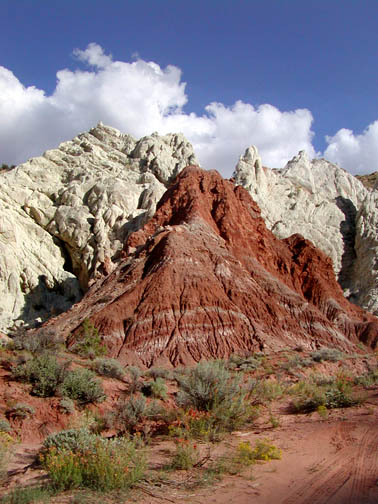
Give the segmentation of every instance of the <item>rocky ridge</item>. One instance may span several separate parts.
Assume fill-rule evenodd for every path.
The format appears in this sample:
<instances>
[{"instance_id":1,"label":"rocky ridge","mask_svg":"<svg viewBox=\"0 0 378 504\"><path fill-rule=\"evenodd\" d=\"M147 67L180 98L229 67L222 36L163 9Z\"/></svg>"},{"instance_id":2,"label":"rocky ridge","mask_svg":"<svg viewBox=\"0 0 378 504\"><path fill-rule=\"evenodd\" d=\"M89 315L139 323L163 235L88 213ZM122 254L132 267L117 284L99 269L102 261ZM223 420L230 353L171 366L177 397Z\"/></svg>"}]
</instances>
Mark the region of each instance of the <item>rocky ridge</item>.
<instances>
[{"instance_id":1,"label":"rocky ridge","mask_svg":"<svg viewBox=\"0 0 378 504\"><path fill-rule=\"evenodd\" d=\"M124 363L131 362L146 365L186 365L204 358L224 358L235 352L269 349L300 345L309 348L336 346L348 352L356 349L355 345L360 341L375 348L377 342L378 319L348 302L335 278L331 259L298 234L281 241L266 227L259 208L245 189L225 180L216 171L204 171L197 167L187 167L178 176L159 202L155 215L139 230L130 235L125 245L124 257L114 271L91 286L84 298L67 312L48 322L46 328L71 338L71 343L75 341L75 335L84 319L89 319L100 332L110 355Z\"/></svg>"},{"instance_id":2,"label":"rocky ridge","mask_svg":"<svg viewBox=\"0 0 378 504\"><path fill-rule=\"evenodd\" d=\"M267 226L280 238L285 238L297 232L310 240L332 259L335 272L346 296L353 302L378 315L378 279L377 254L378 250L377 223L378 208L376 191L370 192L361 182L341 168L323 159L309 160L303 150L281 170L274 170L263 167L256 147L250 147L240 159L233 175L235 182L247 189L260 207Z\"/></svg>"},{"instance_id":3,"label":"rocky ridge","mask_svg":"<svg viewBox=\"0 0 378 504\"><path fill-rule=\"evenodd\" d=\"M196 162L192 147L182 135L171 134L164 136L153 134L138 141L100 123L97 127L27 162L1 174L0 207L0 293L2 301L0 309L0 330L6 330L16 320L31 322L64 310L80 299L91 281L101 274L110 272L128 234L139 227L154 214L156 205L171 180L187 165Z\"/></svg>"},{"instance_id":4,"label":"rocky ridge","mask_svg":"<svg viewBox=\"0 0 378 504\"><path fill-rule=\"evenodd\" d=\"M3 300L0 309L0 330L6 331L15 321L33 323L65 310L80 299L91 283L104 274L109 274L116 265L124 243L130 233L140 228L154 213L157 203L175 176L188 164L197 164L192 146L182 135L153 135L137 140L101 123L97 127L24 164L1 172L0 207L0 292ZM337 166L323 160L310 161L302 151L282 170L274 170L263 167L256 147L250 147L240 159L234 174L235 182L248 190L260 207L267 226L281 239L299 232L332 258L335 271L347 297L355 303L378 315L378 285L377 190L368 190L355 178Z\"/></svg>"}]
</instances>

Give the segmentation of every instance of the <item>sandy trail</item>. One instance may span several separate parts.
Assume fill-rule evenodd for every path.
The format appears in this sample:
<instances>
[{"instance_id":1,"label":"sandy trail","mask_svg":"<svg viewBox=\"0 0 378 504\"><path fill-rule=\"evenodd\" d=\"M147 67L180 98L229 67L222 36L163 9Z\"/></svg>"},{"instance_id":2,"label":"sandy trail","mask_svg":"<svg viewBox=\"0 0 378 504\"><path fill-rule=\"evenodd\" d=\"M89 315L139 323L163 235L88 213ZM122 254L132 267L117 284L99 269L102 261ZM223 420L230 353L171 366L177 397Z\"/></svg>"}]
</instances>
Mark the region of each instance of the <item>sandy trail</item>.
<instances>
[{"instance_id":1,"label":"sandy trail","mask_svg":"<svg viewBox=\"0 0 378 504\"><path fill-rule=\"evenodd\" d=\"M168 492L165 496L171 498L176 502L184 502L192 504L226 504L230 503L249 504L378 504L378 407L371 410L362 408L344 412L333 412L327 421L320 420L314 415L305 418L287 417L284 425L275 430L257 431L246 434L241 432L239 440L250 440L252 445L257 438L267 437L283 450L282 460L252 466L252 478L237 476L227 476L215 486L188 492ZM168 502L166 500L149 498L140 502L144 504Z\"/></svg>"},{"instance_id":2,"label":"sandy trail","mask_svg":"<svg viewBox=\"0 0 378 504\"><path fill-rule=\"evenodd\" d=\"M367 405L343 410L333 410L325 421L316 412L311 415L281 415L281 425L275 429L269 428L266 424L249 432L235 433L222 443L215 445L213 452L214 457L248 439L253 446L256 439L266 438L282 449L282 459L252 466L244 474L232 476L228 475L214 485L187 489L163 482L160 487L145 486L153 495L141 492L124 501L120 500L119 504L134 502L141 504L161 504L169 502L198 504L378 504L378 394L374 394ZM15 447L13 459L8 468L7 489L27 484L43 482L45 475L31 464L39 446L22 444ZM163 463L172 447L172 442L153 443L149 459L153 468ZM72 495L66 494L51 498L51 503L58 504L77 502ZM167 476L177 481L192 478L191 473L180 471ZM98 496L86 502L107 504L106 496Z\"/></svg>"}]
</instances>

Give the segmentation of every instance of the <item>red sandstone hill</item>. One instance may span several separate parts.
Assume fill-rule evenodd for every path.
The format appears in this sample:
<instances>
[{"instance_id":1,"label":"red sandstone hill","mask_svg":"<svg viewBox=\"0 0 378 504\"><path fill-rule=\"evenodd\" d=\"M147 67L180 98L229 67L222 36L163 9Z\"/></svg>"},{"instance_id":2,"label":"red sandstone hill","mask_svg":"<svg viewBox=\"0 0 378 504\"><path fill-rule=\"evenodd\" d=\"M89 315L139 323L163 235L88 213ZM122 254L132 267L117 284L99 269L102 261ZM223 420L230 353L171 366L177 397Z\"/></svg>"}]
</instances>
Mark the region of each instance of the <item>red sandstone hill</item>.
<instances>
[{"instance_id":1,"label":"red sandstone hill","mask_svg":"<svg viewBox=\"0 0 378 504\"><path fill-rule=\"evenodd\" d=\"M125 245L124 256L117 268L107 276L93 284L82 301L67 312L48 322L47 326L66 335L73 334L85 318L89 318L99 330L112 356L126 362L142 363L146 365L187 364L205 358L226 358L230 353L301 345L305 347L336 346L346 351L353 351L360 340L374 348L377 343L378 319L348 302L334 276L331 260L299 234L280 241L266 228L257 205L243 188L225 180L216 171L204 171L197 167L186 167L163 196L153 217L142 229L132 234Z\"/></svg>"}]
</instances>

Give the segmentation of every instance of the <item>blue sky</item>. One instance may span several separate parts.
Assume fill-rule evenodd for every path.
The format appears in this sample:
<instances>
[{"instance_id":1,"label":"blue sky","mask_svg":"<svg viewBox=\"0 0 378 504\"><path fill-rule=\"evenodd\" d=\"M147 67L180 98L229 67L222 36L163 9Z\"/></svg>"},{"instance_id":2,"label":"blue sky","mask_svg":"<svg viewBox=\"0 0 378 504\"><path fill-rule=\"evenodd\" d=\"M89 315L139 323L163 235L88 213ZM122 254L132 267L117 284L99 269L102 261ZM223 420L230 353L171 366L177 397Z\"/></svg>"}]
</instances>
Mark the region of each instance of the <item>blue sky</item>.
<instances>
[{"instance_id":1,"label":"blue sky","mask_svg":"<svg viewBox=\"0 0 378 504\"><path fill-rule=\"evenodd\" d=\"M311 156L323 155L354 173L378 171L378 0L305 1L289 0L242 1L208 0L186 2L178 0L107 0L50 1L46 0L0 0L0 64L4 71L0 75L0 162L20 162L92 126L99 120L137 136L153 132L183 131L193 143L204 167L217 168L229 177L239 155L253 142L259 148L265 165L279 167L304 147Z\"/></svg>"}]
</instances>

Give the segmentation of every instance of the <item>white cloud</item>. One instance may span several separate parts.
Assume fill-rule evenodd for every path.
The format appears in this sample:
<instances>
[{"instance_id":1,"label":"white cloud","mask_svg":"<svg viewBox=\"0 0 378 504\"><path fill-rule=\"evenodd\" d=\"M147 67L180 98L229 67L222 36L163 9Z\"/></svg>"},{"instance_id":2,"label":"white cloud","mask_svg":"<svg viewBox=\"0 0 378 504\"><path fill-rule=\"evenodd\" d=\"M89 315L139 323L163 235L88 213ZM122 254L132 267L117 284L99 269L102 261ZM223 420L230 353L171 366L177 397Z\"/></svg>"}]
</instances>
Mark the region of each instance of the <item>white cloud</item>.
<instances>
[{"instance_id":1,"label":"white cloud","mask_svg":"<svg viewBox=\"0 0 378 504\"><path fill-rule=\"evenodd\" d=\"M370 173L378 170L378 119L366 128L362 134L355 135L351 130L345 128L341 129L332 137L326 136L328 146L324 153L326 158L338 164L353 174L362 173Z\"/></svg>"},{"instance_id":2,"label":"white cloud","mask_svg":"<svg viewBox=\"0 0 378 504\"><path fill-rule=\"evenodd\" d=\"M181 69L171 65L161 68L158 64L140 59L130 62L115 61L97 44L91 42L85 50L75 49L74 54L79 61L87 67L85 71L64 69L57 72L57 86L50 96L35 87L24 87L10 70L0 67L0 162L19 163L57 145L94 126L100 120L138 138L156 131L162 134L170 132L183 132L192 143L203 167L217 169L226 176L231 176L238 158L251 143L257 145L265 165L273 167L281 167L301 149L306 149L310 156L314 156L311 126L313 119L310 110L304 109L283 112L270 104L256 106L238 101L230 107L219 103L210 103L201 115L182 111L188 100L185 91L185 83L181 81Z\"/></svg>"}]
</instances>

